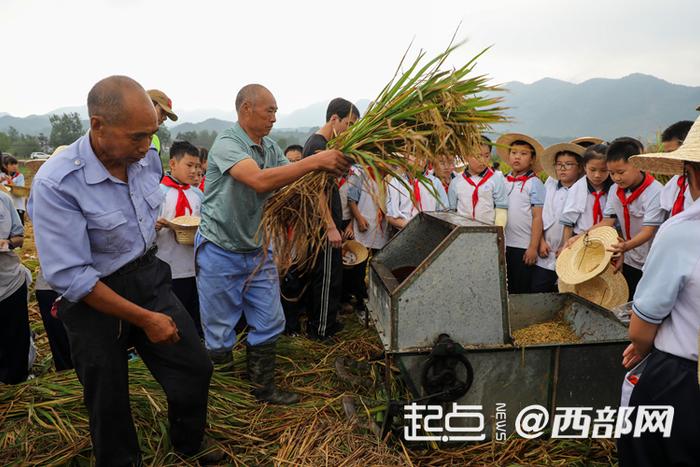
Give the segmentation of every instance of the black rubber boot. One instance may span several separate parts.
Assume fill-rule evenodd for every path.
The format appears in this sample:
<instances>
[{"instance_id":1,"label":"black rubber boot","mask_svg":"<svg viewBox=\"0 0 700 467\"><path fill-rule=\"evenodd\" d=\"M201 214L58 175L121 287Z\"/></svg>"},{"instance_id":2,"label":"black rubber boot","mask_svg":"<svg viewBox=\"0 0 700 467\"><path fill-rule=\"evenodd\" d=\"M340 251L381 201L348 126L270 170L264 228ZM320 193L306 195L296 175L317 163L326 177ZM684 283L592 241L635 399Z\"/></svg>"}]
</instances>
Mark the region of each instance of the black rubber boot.
<instances>
[{"instance_id":1,"label":"black rubber boot","mask_svg":"<svg viewBox=\"0 0 700 467\"><path fill-rule=\"evenodd\" d=\"M288 405L296 403L300 400L300 396L295 393L281 390L276 387L274 379L275 375L276 359L276 341L272 340L265 343L253 346L247 344L247 370L250 381L254 386L252 393L258 400L280 405Z\"/></svg>"},{"instance_id":2,"label":"black rubber boot","mask_svg":"<svg viewBox=\"0 0 700 467\"><path fill-rule=\"evenodd\" d=\"M232 372L234 368L233 357L231 351L217 351L207 350L208 355L214 366L215 370L220 371Z\"/></svg>"}]
</instances>

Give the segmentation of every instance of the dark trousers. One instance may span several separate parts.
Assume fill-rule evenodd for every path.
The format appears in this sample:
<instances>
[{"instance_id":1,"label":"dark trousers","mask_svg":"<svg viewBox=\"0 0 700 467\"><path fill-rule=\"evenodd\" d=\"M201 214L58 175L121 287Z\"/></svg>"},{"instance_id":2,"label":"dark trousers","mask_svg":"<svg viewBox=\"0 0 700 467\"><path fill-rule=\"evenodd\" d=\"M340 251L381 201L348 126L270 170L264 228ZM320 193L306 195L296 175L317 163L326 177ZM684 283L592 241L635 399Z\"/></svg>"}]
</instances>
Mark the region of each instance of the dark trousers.
<instances>
[{"instance_id":1,"label":"dark trousers","mask_svg":"<svg viewBox=\"0 0 700 467\"><path fill-rule=\"evenodd\" d=\"M555 271L554 271L535 265L532 272L530 291L532 293L549 293L558 291L557 283L558 277Z\"/></svg>"},{"instance_id":2,"label":"dark trousers","mask_svg":"<svg viewBox=\"0 0 700 467\"><path fill-rule=\"evenodd\" d=\"M529 293L534 266L528 266L523 261L523 256L526 251L525 249L510 247L506 247L507 284L508 293L515 294Z\"/></svg>"},{"instance_id":3,"label":"dark trousers","mask_svg":"<svg viewBox=\"0 0 700 467\"><path fill-rule=\"evenodd\" d=\"M30 343L30 334L27 298L27 287L26 281L20 288L0 302L0 382L8 384L16 384L25 381L28 375L28 363Z\"/></svg>"},{"instance_id":4,"label":"dark trousers","mask_svg":"<svg viewBox=\"0 0 700 467\"><path fill-rule=\"evenodd\" d=\"M195 277L175 279L172 280L172 290L193 320L195 327L200 338L202 338L203 334L200 315L198 290Z\"/></svg>"},{"instance_id":5,"label":"dark trousers","mask_svg":"<svg viewBox=\"0 0 700 467\"><path fill-rule=\"evenodd\" d=\"M285 331L288 334L299 334L301 330L299 318L304 308L304 296L306 284L298 271L293 266L280 282L281 294L281 300L286 320Z\"/></svg>"},{"instance_id":6,"label":"dark trousers","mask_svg":"<svg viewBox=\"0 0 700 467\"><path fill-rule=\"evenodd\" d=\"M55 300L58 298L58 294L52 290L36 290L36 296L42 320L49 342L55 367L57 371L72 369L73 365L70 354L70 347L66 331L61 321L51 315L51 309Z\"/></svg>"},{"instance_id":7,"label":"dark trousers","mask_svg":"<svg viewBox=\"0 0 700 467\"><path fill-rule=\"evenodd\" d=\"M661 432L649 433L642 433L641 437L634 438L632 433L622 436L618 442L619 463L621 467L696 466L700 464L700 391L697 378L697 362L685 359L654 349L638 382L631 393L630 406L651 405L669 405L674 407L671 437L663 438ZM636 410L630 420L636 420Z\"/></svg>"},{"instance_id":8,"label":"dark trousers","mask_svg":"<svg viewBox=\"0 0 700 467\"><path fill-rule=\"evenodd\" d=\"M313 337L326 337L334 334L337 328L337 316L340 306L343 276L341 248L331 248L328 244L319 254L310 277L310 283L306 291L308 319L307 332Z\"/></svg>"},{"instance_id":9,"label":"dark trousers","mask_svg":"<svg viewBox=\"0 0 700 467\"><path fill-rule=\"evenodd\" d=\"M149 310L166 314L172 318L179 330L181 338L176 344L153 344L143 330L129 323L92 309L84 303L60 302L59 316L66 328L77 375L84 388L84 401L88 411L93 449L97 466L111 466L128 465L139 462L140 452L129 404L127 349L133 345L148 368L164 390L167 397L171 441L174 448L183 454L192 454L200 449L203 438L206 419L208 387L212 371L212 365L194 327L194 323L172 291L169 266L152 255L147 255L101 280L119 295Z\"/></svg>"},{"instance_id":10,"label":"dark trousers","mask_svg":"<svg viewBox=\"0 0 700 467\"><path fill-rule=\"evenodd\" d=\"M628 301L632 301L638 284L641 279L642 275L642 270L628 265L623 263L622 273L628 283L629 293Z\"/></svg>"},{"instance_id":11,"label":"dark trousers","mask_svg":"<svg viewBox=\"0 0 700 467\"><path fill-rule=\"evenodd\" d=\"M17 209L17 212L20 218L21 224L24 225L25 223L25 211L20 209Z\"/></svg>"}]
</instances>

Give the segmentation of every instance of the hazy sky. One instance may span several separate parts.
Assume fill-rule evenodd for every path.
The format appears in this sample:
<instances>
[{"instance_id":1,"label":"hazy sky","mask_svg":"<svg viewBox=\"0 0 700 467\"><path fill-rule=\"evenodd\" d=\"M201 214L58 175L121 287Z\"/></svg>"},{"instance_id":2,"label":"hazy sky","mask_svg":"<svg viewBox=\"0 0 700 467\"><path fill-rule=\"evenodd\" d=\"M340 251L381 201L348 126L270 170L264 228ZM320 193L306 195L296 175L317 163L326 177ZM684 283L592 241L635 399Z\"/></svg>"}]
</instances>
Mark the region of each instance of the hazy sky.
<instances>
[{"instance_id":1,"label":"hazy sky","mask_svg":"<svg viewBox=\"0 0 700 467\"><path fill-rule=\"evenodd\" d=\"M352 100L374 97L392 74L407 45L414 39L414 47L434 53L444 48L461 20L460 37L470 40L454 57L454 63L463 62L489 44L494 46L479 62L479 71L491 75L496 83L514 80L530 83L546 76L577 82L594 77L617 78L635 72L651 74L674 83L700 86L700 0L577 1L545 0L454 1L426 0L326 2L317 1L105 0L0 0L0 111L22 116L84 103L90 87L100 78L113 74L128 74L147 88L156 87L168 92L176 109L232 109L236 91L249 81L264 84L276 95L281 114L340 95Z\"/></svg>"}]
</instances>

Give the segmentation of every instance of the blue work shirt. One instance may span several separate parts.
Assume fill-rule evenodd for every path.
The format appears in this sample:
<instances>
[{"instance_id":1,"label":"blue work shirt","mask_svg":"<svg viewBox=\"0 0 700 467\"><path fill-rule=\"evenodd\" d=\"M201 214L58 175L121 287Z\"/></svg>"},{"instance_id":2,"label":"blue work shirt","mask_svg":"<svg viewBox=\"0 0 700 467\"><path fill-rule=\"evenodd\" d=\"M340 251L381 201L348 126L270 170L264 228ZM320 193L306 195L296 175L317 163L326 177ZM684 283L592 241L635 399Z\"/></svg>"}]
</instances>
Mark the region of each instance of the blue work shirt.
<instances>
[{"instance_id":1,"label":"blue work shirt","mask_svg":"<svg viewBox=\"0 0 700 467\"><path fill-rule=\"evenodd\" d=\"M144 254L154 244L156 236L155 224L163 198L160 183L162 172L161 161L155 148L151 147L144 158L128 166L128 184L110 174L93 152L88 132L65 150L44 163L34 178L27 210L33 222L35 239L43 275L50 286L68 300L76 302L92 291L97 281Z\"/></svg>"}]
</instances>

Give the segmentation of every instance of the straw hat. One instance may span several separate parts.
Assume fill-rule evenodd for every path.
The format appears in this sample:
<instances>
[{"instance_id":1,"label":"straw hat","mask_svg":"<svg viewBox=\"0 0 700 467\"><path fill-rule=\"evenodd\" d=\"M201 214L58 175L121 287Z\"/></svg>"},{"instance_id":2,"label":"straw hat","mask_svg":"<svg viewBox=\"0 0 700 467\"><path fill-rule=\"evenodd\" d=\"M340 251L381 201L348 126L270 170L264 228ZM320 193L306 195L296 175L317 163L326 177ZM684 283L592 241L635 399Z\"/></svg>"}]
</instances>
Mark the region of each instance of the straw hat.
<instances>
[{"instance_id":1,"label":"straw hat","mask_svg":"<svg viewBox=\"0 0 700 467\"><path fill-rule=\"evenodd\" d=\"M342 246L342 251L343 267L350 268L362 263L367 260L369 253L368 249L363 245L357 241L353 240L346 240Z\"/></svg>"},{"instance_id":2,"label":"straw hat","mask_svg":"<svg viewBox=\"0 0 700 467\"><path fill-rule=\"evenodd\" d=\"M573 293L607 309L612 309L627 302L629 295L629 290L627 282L622 273L614 273L613 268L610 264L601 274L580 284L572 285L559 280L559 291L563 293L568 292Z\"/></svg>"},{"instance_id":3,"label":"straw hat","mask_svg":"<svg viewBox=\"0 0 700 467\"><path fill-rule=\"evenodd\" d=\"M1 191L8 194L10 193L10 188L8 186L1 184L0 185L0 191Z\"/></svg>"},{"instance_id":4,"label":"straw hat","mask_svg":"<svg viewBox=\"0 0 700 467\"><path fill-rule=\"evenodd\" d=\"M63 151L69 147L68 145L61 145L57 147L56 147L52 154L48 157L52 157L55 156Z\"/></svg>"},{"instance_id":5,"label":"straw hat","mask_svg":"<svg viewBox=\"0 0 700 467\"><path fill-rule=\"evenodd\" d=\"M180 216L168 221L168 226L175 233L176 241L181 244L186 245L194 245L195 235L200 223L200 218L192 216Z\"/></svg>"},{"instance_id":6,"label":"straw hat","mask_svg":"<svg viewBox=\"0 0 700 467\"><path fill-rule=\"evenodd\" d=\"M585 148L577 144L569 143L559 143L550 146L545 149L541 158L540 162L543 169L548 175L554 179L558 179L556 174L555 163L555 157L559 152L566 151L582 156L585 151Z\"/></svg>"},{"instance_id":7,"label":"straw hat","mask_svg":"<svg viewBox=\"0 0 700 467\"><path fill-rule=\"evenodd\" d=\"M579 145L585 148L590 147L588 146L600 144L606 142L602 139L597 137L588 136L583 137L579 137L574 139L570 141L570 143Z\"/></svg>"},{"instance_id":8,"label":"straw hat","mask_svg":"<svg viewBox=\"0 0 700 467\"><path fill-rule=\"evenodd\" d=\"M700 162L700 116L695 122L689 131L681 146L674 151L667 153L653 153L637 155L630 158L630 162L642 170L659 174L670 175L683 174L684 170L684 162Z\"/></svg>"},{"instance_id":9,"label":"straw hat","mask_svg":"<svg viewBox=\"0 0 700 467\"><path fill-rule=\"evenodd\" d=\"M538 141L531 137L523 134L515 133L507 133L500 136L496 142L496 151L500 158L509 165L511 165L509 157L511 144L516 141L520 140L529 143L535 150L535 160L533 166L533 170L536 174L542 171L541 161L540 160L544 151L543 146Z\"/></svg>"},{"instance_id":10,"label":"straw hat","mask_svg":"<svg viewBox=\"0 0 700 467\"><path fill-rule=\"evenodd\" d=\"M16 197L28 197L31 190L27 187L23 186L9 185L8 187L10 192Z\"/></svg>"},{"instance_id":11,"label":"straw hat","mask_svg":"<svg viewBox=\"0 0 700 467\"><path fill-rule=\"evenodd\" d=\"M561 281L573 285L580 284L597 276L604 271L610 262L613 253L606 250L612 245L618 243L618 235L616 230L611 227L604 226L592 230L588 233L580 236L570 247L563 249L556 261L556 272Z\"/></svg>"}]
</instances>

